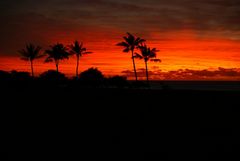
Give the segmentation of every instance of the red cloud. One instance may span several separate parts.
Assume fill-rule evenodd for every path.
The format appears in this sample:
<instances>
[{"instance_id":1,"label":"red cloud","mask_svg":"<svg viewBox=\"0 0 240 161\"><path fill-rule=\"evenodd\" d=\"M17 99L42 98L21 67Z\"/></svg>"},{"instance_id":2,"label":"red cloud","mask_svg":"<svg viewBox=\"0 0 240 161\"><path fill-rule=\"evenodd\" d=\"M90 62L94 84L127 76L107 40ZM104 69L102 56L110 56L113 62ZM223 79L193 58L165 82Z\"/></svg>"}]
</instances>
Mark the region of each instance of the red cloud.
<instances>
[{"instance_id":1,"label":"red cloud","mask_svg":"<svg viewBox=\"0 0 240 161\"><path fill-rule=\"evenodd\" d=\"M163 72L160 70L153 71L149 71L149 76L150 74L151 79L156 80L202 80L240 80L240 68L230 68L226 69L226 68L219 67L218 69L214 70L206 70L208 69L201 70L181 69L174 71ZM139 69L137 73L138 73L138 77L141 79L144 79L145 77L145 69ZM122 72L124 75L130 78L134 76L134 75L133 71L128 70Z\"/></svg>"}]
</instances>

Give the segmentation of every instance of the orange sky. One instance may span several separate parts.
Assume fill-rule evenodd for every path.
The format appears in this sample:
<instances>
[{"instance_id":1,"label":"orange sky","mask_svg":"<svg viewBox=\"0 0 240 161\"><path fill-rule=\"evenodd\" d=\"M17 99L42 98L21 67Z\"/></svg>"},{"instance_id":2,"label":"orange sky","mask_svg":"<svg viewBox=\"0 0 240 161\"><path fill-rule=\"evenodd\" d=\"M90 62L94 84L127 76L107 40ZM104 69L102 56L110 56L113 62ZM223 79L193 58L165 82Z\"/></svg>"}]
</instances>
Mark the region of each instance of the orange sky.
<instances>
[{"instance_id":1,"label":"orange sky","mask_svg":"<svg viewBox=\"0 0 240 161\"><path fill-rule=\"evenodd\" d=\"M218 38L213 39L197 38L192 32L184 30L180 32L171 32L162 34L163 38L159 40L160 33L152 33L147 36L146 35L147 43L150 47L155 47L160 50L158 57L163 61L160 63L149 62L149 71L157 71L161 70L165 72L182 69L205 70L203 69L214 70L220 67L225 68L236 68L240 67L240 56L239 58L240 48L239 41L231 40L226 40ZM132 70L132 62L130 58L130 53L123 53L121 47L115 46L116 42L122 41L122 37L124 34L119 34L103 37L104 33L97 33L96 31L94 40L83 38L85 41L85 46L94 54L83 56L80 61L80 72L91 67L96 67L102 71L106 75L123 75L122 71ZM24 71L30 71L29 63L24 61L20 60L18 56L2 56L0 59L0 69L9 71L13 70ZM76 58L72 57L71 58L60 63L59 70L69 76L73 76L75 73ZM49 69L55 69L54 63L43 63L43 59L35 61L35 72L38 74ZM71 43L74 39L70 36L61 35L52 39L52 43L57 42L61 42L65 44ZM137 69L145 68L142 60L137 60ZM62 36L62 41L57 41Z\"/></svg>"},{"instance_id":2,"label":"orange sky","mask_svg":"<svg viewBox=\"0 0 240 161\"><path fill-rule=\"evenodd\" d=\"M240 1L234 0L135 0L43 0L39 1L23 0L19 4L19 0L0 0L0 21L5 23L0 24L0 70L7 70L30 71L29 63L19 60L17 51L23 48L28 43L33 43L42 46L44 50L57 42L64 43L66 46L76 40L82 42L90 51L95 52L91 55L85 56L80 60L80 72L91 67L97 67L106 75L120 75L127 74L131 80L133 75L129 74L133 69L130 54L122 53L121 47L117 47L115 44L121 41L123 36L128 32L147 40L147 45L154 47L160 50L158 57L163 61L160 63L149 62L150 79L165 79L157 76L163 72L176 71L189 69L201 72L188 73L187 75L196 74L196 79L202 79L198 76L202 74L215 75L208 78L201 76L204 79L224 79L218 74L220 73L229 80L234 80L238 79L235 72L239 70L240 66L240 24L239 26ZM69 76L73 76L75 72L75 59L72 58L60 64L60 71ZM38 74L49 69L55 69L54 63L46 64L41 60L35 61L35 72ZM143 61L137 60L137 67L141 73L144 66ZM217 73L208 73L200 70L215 71ZM193 75L190 79L194 79ZM179 79L175 77L172 79Z\"/></svg>"}]
</instances>

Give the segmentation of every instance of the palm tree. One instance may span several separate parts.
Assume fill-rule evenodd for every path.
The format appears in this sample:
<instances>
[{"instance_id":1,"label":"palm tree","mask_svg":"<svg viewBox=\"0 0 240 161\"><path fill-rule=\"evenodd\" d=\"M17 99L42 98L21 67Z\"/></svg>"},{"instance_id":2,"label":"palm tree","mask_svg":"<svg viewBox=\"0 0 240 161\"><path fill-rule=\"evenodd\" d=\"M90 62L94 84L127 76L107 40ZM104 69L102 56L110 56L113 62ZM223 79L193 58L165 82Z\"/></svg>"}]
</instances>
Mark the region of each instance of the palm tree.
<instances>
[{"instance_id":1,"label":"palm tree","mask_svg":"<svg viewBox=\"0 0 240 161\"><path fill-rule=\"evenodd\" d=\"M56 66L56 70L57 72L59 71L58 67L59 69L59 64L60 60L68 59L69 57L69 52L68 52L66 47L62 44L60 43L58 43L52 46L50 46L51 49L50 50L46 50L45 52L48 56L45 61L46 62L50 62L54 61Z\"/></svg>"},{"instance_id":2,"label":"palm tree","mask_svg":"<svg viewBox=\"0 0 240 161\"><path fill-rule=\"evenodd\" d=\"M157 54L156 53L160 51L155 48L152 49L145 44L143 46L143 43L140 47L139 45L140 53L141 54L135 53L135 57L141 59L143 59L145 63L146 71L146 75L147 81L149 84L148 68L148 61L161 62L161 60L156 58Z\"/></svg>"},{"instance_id":3,"label":"palm tree","mask_svg":"<svg viewBox=\"0 0 240 161\"><path fill-rule=\"evenodd\" d=\"M76 78L78 78L78 73L79 61L80 57L81 57L85 54L89 54L93 52L87 52L87 49L83 47L83 43L80 43L80 45L78 41L75 41L74 44L70 45L70 53L75 54L77 58L76 73Z\"/></svg>"},{"instance_id":4,"label":"palm tree","mask_svg":"<svg viewBox=\"0 0 240 161\"><path fill-rule=\"evenodd\" d=\"M133 66L135 75L136 81L138 80L137 75L135 63L134 56L134 50L139 47L140 44L144 42L145 42L145 40L138 37L136 37L133 35L129 33L127 33L128 36L126 37L125 35L123 38L125 41L118 43L117 46L121 46L124 47L124 48L123 52L127 52L131 51L132 55Z\"/></svg>"},{"instance_id":5,"label":"palm tree","mask_svg":"<svg viewBox=\"0 0 240 161\"><path fill-rule=\"evenodd\" d=\"M21 59L26 61L30 61L31 69L32 77L34 77L33 61L36 59L43 57L44 55L40 53L41 49L41 47L39 46L34 46L34 45L30 43L31 44L27 44L26 47L26 49L23 49L18 51L21 55Z\"/></svg>"}]
</instances>

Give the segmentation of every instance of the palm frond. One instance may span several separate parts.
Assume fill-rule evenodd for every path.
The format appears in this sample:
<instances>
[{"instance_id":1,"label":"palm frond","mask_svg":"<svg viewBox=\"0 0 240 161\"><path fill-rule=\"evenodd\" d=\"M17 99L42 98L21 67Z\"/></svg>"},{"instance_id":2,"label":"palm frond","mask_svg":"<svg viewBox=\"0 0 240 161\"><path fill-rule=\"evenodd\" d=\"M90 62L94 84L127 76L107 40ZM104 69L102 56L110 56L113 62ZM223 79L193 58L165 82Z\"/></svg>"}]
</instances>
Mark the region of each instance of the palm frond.
<instances>
[{"instance_id":1,"label":"palm frond","mask_svg":"<svg viewBox=\"0 0 240 161\"><path fill-rule=\"evenodd\" d=\"M131 42L129 38L129 37L124 36L123 38L127 44L131 44Z\"/></svg>"},{"instance_id":2,"label":"palm frond","mask_svg":"<svg viewBox=\"0 0 240 161\"><path fill-rule=\"evenodd\" d=\"M127 52L132 51L134 52L134 49L138 49L140 45L140 43L145 41L145 40L138 37L137 38L133 35L131 33L127 32L127 36L125 36L123 37L124 41L117 44L115 45L124 47L123 52Z\"/></svg>"},{"instance_id":3,"label":"palm frond","mask_svg":"<svg viewBox=\"0 0 240 161\"><path fill-rule=\"evenodd\" d=\"M47 55L44 54L36 56L36 58L41 58L46 56Z\"/></svg>"},{"instance_id":4,"label":"palm frond","mask_svg":"<svg viewBox=\"0 0 240 161\"><path fill-rule=\"evenodd\" d=\"M142 44L139 46L140 54L144 59L146 62L149 60L156 62L161 62L161 61L160 59L156 59L158 50L155 48L152 49L145 44Z\"/></svg>"},{"instance_id":5,"label":"palm frond","mask_svg":"<svg viewBox=\"0 0 240 161\"><path fill-rule=\"evenodd\" d=\"M35 54L37 56L42 48L39 46L37 46L34 50L33 48L34 52L34 56Z\"/></svg>"},{"instance_id":6,"label":"palm frond","mask_svg":"<svg viewBox=\"0 0 240 161\"><path fill-rule=\"evenodd\" d=\"M125 42L121 42L115 45L119 46L128 47L129 47L129 44Z\"/></svg>"},{"instance_id":7,"label":"palm frond","mask_svg":"<svg viewBox=\"0 0 240 161\"><path fill-rule=\"evenodd\" d=\"M83 52L87 50L86 48L82 48L81 46L81 51Z\"/></svg>"},{"instance_id":8,"label":"palm frond","mask_svg":"<svg viewBox=\"0 0 240 161\"><path fill-rule=\"evenodd\" d=\"M156 57L156 53L154 52L150 52L148 55L149 58L155 58Z\"/></svg>"},{"instance_id":9,"label":"palm frond","mask_svg":"<svg viewBox=\"0 0 240 161\"><path fill-rule=\"evenodd\" d=\"M129 52L131 50L128 48L126 48L122 51L125 52Z\"/></svg>"},{"instance_id":10,"label":"palm frond","mask_svg":"<svg viewBox=\"0 0 240 161\"><path fill-rule=\"evenodd\" d=\"M135 41L135 35L134 37L131 33L127 32L128 37L127 37L129 42L132 43Z\"/></svg>"},{"instance_id":11,"label":"palm frond","mask_svg":"<svg viewBox=\"0 0 240 161\"><path fill-rule=\"evenodd\" d=\"M25 49L20 50L18 51L21 55L21 59L23 60L27 60L34 61L32 60L36 59L40 58L41 52L40 54L41 48L40 46L34 46L34 45L30 43L31 44L27 44L25 48Z\"/></svg>"},{"instance_id":12,"label":"palm frond","mask_svg":"<svg viewBox=\"0 0 240 161\"><path fill-rule=\"evenodd\" d=\"M143 56L137 53L134 53L134 58L141 59L143 59Z\"/></svg>"},{"instance_id":13,"label":"palm frond","mask_svg":"<svg viewBox=\"0 0 240 161\"><path fill-rule=\"evenodd\" d=\"M82 42L80 43L77 41L75 41L73 45L70 46L70 50L71 49L69 53L71 55L75 54L76 55L81 57L83 54L89 54L93 52L87 52L87 48L83 47L83 43Z\"/></svg>"},{"instance_id":14,"label":"palm frond","mask_svg":"<svg viewBox=\"0 0 240 161\"><path fill-rule=\"evenodd\" d=\"M156 48L154 48L150 51L153 52L158 52L161 51L156 49Z\"/></svg>"},{"instance_id":15,"label":"palm frond","mask_svg":"<svg viewBox=\"0 0 240 161\"><path fill-rule=\"evenodd\" d=\"M141 39L137 42L140 43L138 44L143 43L147 41L144 39Z\"/></svg>"},{"instance_id":16,"label":"palm frond","mask_svg":"<svg viewBox=\"0 0 240 161\"><path fill-rule=\"evenodd\" d=\"M138 46L140 45L141 46L143 42L147 41L145 39L141 39L139 36L135 41L135 45Z\"/></svg>"},{"instance_id":17,"label":"palm frond","mask_svg":"<svg viewBox=\"0 0 240 161\"><path fill-rule=\"evenodd\" d=\"M58 43L52 46L50 46L51 49L45 51L45 52L48 56L48 57L45 62L49 62L53 60L50 59L54 59L56 61L66 59L68 59L70 54L69 53L67 50L67 46L66 48L63 44L60 43Z\"/></svg>"},{"instance_id":18,"label":"palm frond","mask_svg":"<svg viewBox=\"0 0 240 161\"><path fill-rule=\"evenodd\" d=\"M44 62L48 63L49 62L53 62L53 59L49 57L47 57Z\"/></svg>"}]
</instances>

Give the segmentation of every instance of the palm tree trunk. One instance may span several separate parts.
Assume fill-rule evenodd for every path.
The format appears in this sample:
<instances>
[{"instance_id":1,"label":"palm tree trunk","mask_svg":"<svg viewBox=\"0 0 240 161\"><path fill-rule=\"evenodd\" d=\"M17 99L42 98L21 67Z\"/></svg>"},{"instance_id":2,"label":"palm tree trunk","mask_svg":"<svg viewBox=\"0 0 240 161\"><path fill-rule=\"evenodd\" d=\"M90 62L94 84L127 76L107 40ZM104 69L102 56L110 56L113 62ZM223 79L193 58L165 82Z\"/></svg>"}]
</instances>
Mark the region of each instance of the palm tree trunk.
<instances>
[{"instance_id":1,"label":"palm tree trunk","mask_svg":"<svg viewBox=\"0 0 240 161\"><path fill-rule=\"evenodd\" d=\"M77 55L77 60L76 73L76 77L78 80L78 73L79 61L79 55Z\"/></svg>"},{"instance_id":2,"label":"palm tree trunk","mask_svg":"<svg viewBox=\"0 0 240 161\"><path fill-rule=\"evenodd\" d=\"M132 57L134 70L135 76L136 81L138 81L136 69L134 55L133 56L134 51L132 49Z\"/></svg>"},{"instance_id":3,"label":"palm tree trunk","mask_svg":"<svg viewBox=\"0 0 240 161\"><path fill-rule=\"evenodd\" d=\"M31 59L30 61L31 65L31 69L32 77L34 77L33 65L33 61Z\"/></svg>"},{"instance_id":4,"label":"palm tree trunk","mask_svg":"<svg viewBox=\"0 0 240 161\"><path fill-rule=\"evenodd\" d=\"M59 71L59 67L58 69L59 65L59 63L60 62L56 61L56 68L57 74Z\"/></svg>"},{"instance_id":5,"label":"palm tree trunk","mask_svg":"<svg viewBox=\"0 0 240 161\"><path fill-rule=\"evenodd\" d=\"M145 61L146 73L146 77L148 85L149 83L148 70L148 68L147 61Z\"/></svg>"}]
</instances>

